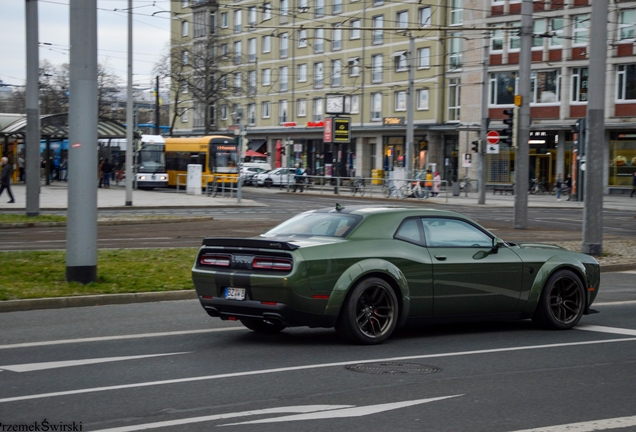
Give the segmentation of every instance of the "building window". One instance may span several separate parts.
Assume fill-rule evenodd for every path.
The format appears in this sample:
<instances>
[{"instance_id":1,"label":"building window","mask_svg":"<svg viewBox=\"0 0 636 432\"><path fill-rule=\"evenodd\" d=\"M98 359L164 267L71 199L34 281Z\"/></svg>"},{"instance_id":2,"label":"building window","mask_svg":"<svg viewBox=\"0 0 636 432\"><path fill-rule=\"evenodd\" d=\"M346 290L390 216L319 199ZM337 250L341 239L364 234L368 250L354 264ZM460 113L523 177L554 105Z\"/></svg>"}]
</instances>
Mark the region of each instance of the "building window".
<instances>
[{"instance_id":1,"label":"building window","mask_svg":"<svg viewBox=\"0 0 636 432\"><path fill-rule=\"evenodd\" d=\"M285 123L289 121L288 114L288 101L286 100L282 100L278 102L279 108L279 124L281 124Z\"/></svg>"},{"instance_id":2,"label":"building window","mask_svg":"<svg viewBox=\"0 0 636 432\"><path fill-rule=\"evenodd\" d=\"M490 74L490 105L512 105L514 102L514 95L516 94L517 82L517 72L499 72Z\"/></svg>"},{"instance_id":3,"label":"building window","mask_svg":"<svg viewBox=\"0 0 636 432\"><path fill-rule=\"evenodd\" d=\"M395 111L398 112L406 111L407 93L406 91L398 91L396 92L395 93Z\"/></svg>"},{"instance_id":4,"label":"building window","mask_svg":"<svg viewBox=\"0 0 636 432\"><path fill-rule=\"evenodd\" d=\"M573 102L588 102L588 68L571 68L571 81L572 85L571 100Z\"/></svg>"},{"instance_id":5,"label":"building window","mask_svg":"<svg viewBox=\"0 0 636 432\"><path fill-rule=\"evenodd\" d=\"M284 66L279 68L279 90L282 92L286 92L288 89L288 66Z\"/></svg>"},{"instance_id":6,"label":"building window","mask_svg":"<svg viewBox=\"0 0 636 432\"><path fill-rule=\"evenodd\" d=\"M229 21L228 12L225 12L221 13L221 27L224 28L228 28L229 26Z\"/></svg>"},{"instance_id":7,"label":"building window","mask_svg":"<svg viewBox=\"0 0 636 432\"><path fill-rule=\"evenodd\" d=\"M262 70L262 85L265 86L270 86L271 84L271 69L267 68L266 68Z\"/></svg>"},{"instance_id":8,"label":"building window","mask_svg":"<svg viewBox=\"0 0 636 432\"><path fill-rule=\"evenodd\" d=\"M361 35L360 30L361 25L361 21L358 19L356 19L351 21L350 28L350 40L353 40L360 39Z\"/></svg>"},{"instance_id":9,"label":"building window","mask_svg":"<svg viewBox=\"0 0 636 432\"><path fill-rule=\"evenodd\" d=\"M225 90L226 89L228 88L227 74L225 74L221 76L220 81L220 88Z\"/></svg>"},{"instance_id":10,"label":"building window","mask_svg":"<svg viewBox=\"0 0 636 432\"><path fill-rule=\"evenodd\" d=\"M520 37L519 32L515 31L509 31L508 33L509 45L509 50L512 51L518 51L520 48L521 41ZM520 23L518 22L513 24L516 26L520 25Z\"/></svg>"},{"instance_id":11,"label":"building window","mask_svg":"<svg viewBox=\"0 0 636 432\"><path fill-rule=\"evenodd\" d=\"M417 109L420 110L429 110L429 89L421 89L417 90Z\"/></svg>"},{"instance_id":12,"label":"building window","mask_svg":"<svg viewBox=\"0 0 636 432\"><path fill-rule=\"evenodd\" d=\"M222 120L227 120L228 118L228 110L229 112L227 105L221 105L220 108L220 116Z\"/></svg>"},{"instance_id":13,"label":"building window","mask_svg":"<svg viewBox=\"0 0 636 432\"><path fill-rule=\"evenodd\" d=\"M182 94L188 94L189 92L189 85L187 81L184 81L181 87L182 91Z\"/></svg>"},{"instance_id":14,"label":"building window","mask_svg":"<svg viewBox=\"0 0 636 432\"><path fill-rule=\"evenodd\" d=\"M379 15L372 18L372 25L373 29L372 34L372 44L383 44L383 15Z\"/></svg>"},{"instance_id":15,"label":"building window","mask_svg":"<svg viewBox=\"0 0 636 432\"><path fill-rule=\"evenodd\" d=\"M360 75L360 59L361 58L357 57L348 60L349 76L352 77L356 77Z\"/></svg>"},{"instance_id":16,"label":"building window","mask_svg":"<svg viewBox=\"0 0 636 432\"><path fill-rule=\"evenodd\" d=\"M250 103L247 107L247 117L248 125L255 125L256 121L256 106L254 103Z\"/></svg>"},{"instance_id":17,"label":"building window","mask_svg":"<svg viewBox=\"0 0 636 432\"><path fill-rule=\"evenodd\" d=\"M590 22L589 23L590 16L588 13L583 15L578 15L574 16L573 35L573 45L587 45L588 41Z\"/></svg>"},{"instance_id":18,"label":"building window","mask_svg":"<svg viewBox=\"0 0 636 432\"><path fill-rule=\"evenodd\" d=\"M207 16L206 12L196 12L193 16L193 38L197 38L206 36L207 32L206 25L206 16ZM204 110L199 110L202 111Z\"/></svg>"},{"instance_id":19,"label":"building window","mask_svg":"<svg viewBox=\"0 0 636 432\"><path fill-rule=\"evenodd\" d=\"M342 0L333 0L333 14L337 14L342 13L343 7Z\"/></svg>"},{"instance_id":20,"label":"building window","mask_svg":"<svg viewBox=\"0 0 636 432\"><path fill-rule=\"evenodd\" d=\"M322 120L323 112L323 98L317 98L313 100L313 115L312 120L316 122L320 121Z\"/></svg>"},{"instance_id":21,"label":"building window","mask_svg":"<svg viewBox=\"0 0 636 432\"><path fill-rule=\"evenodd\" d=\"M239 34L242 30L242 11L240 10L235 10L234 13L234 32Z\"/></svg>"},{"instance_id":22,"label":"building window","mask_svg":"<svg viewBox=\"0 0 636 432\"><path fill-rule=\"evenodd\" d=\"M188 118L188 114L189 112L187 108L184 108L182 112L181 119L182 123L188 123L189 119Z\"/></svg>"},{"instance_id":23,"label":"building window","mask_svg":"<svg viewBox=\"0 0 636 432\"><path fill-rule=\"evenodd\" d=\"M262 37L262 52L265 53L270 53L271 51L271 36L269 35Z\"/></svg>"},{"instance_id":24,"label":"building window","mask_svg":"<svg viewBox=\"0 0 636 432\"><path fill-rule=\"evenodd\" d=\"M340 23L339 23L334 26L334 27L332 31L332 51L337 51L342 49L342 28Z\"/></svg>"},{"instance_id":25,"label":"building window","mask_svg":"<svg viewBox=\"0 0 636 432\"><path fill-rule=\"evenodd\" d=\"M430 68L430 48L426 47L424 48L419 48L417 51L417 65L418 69L425 69Z\"/></svg>"},{"instance_id":26,"label":"building window","mask_svg":"<svg viewBox=\"0 0 636 432\"><path fill-rule=\"evenodd\" d=\"M427 6L428 7L420 7L418 10L418 23L420 27L427 27L431 25L431 8Z\"/></svg>"},{"instance_id":27,"label":"building window","mask_svg":"<svg viewBox=\"0 0 636 432\"><path fill-rule=\"evenodd\" d=\"M187 37L189 32L189 22L187 21L182 21L182 37Z\"/></svg>"},{"instance_id":28,"label":"building window","mask_svg":"<svg viewBox=\"0 0 636 432\"><path fill-rule=\"evenodd\" d=\"M300 13L304 13L308 12L309 8L308 4L308 0L299 0L298 3L298 12Z\"/></svg>"},{"instance_id":29,"label":"building window","mask_svg":"<svg viewBox=\"0 0 636 432\"><path fill-rule=\"evenodd\" d=\"M407 60L407 56L406 51L400 51L393 54L395 69L396 72L400 72L407 71L407 67L408 65Z\"/></svg>"},{"instance_id":30,"label":"building window","mask_svg":"<svg viewBox=\"0 0 636 432\"><path fill-rule=\"evenodd\" d=\"M217 125L216 112L216 105L211 103L208 107L209 117L209 124L213 126ZM204 120L204 118L202 118L202 123Z\"/></svg>"},{"instance_id":31,"label":"building window","mask_svg":"<svg viewBox=\"0 0 636 432\"><path fill-rule=\"evenodd\" d=\"M248 61L252 63L256 62L256 39L251 37L248 41Z\"/></svg>"},{"instance_id":32,"label":"building window","mask_svg":"<svg viewBox=\"0 0 636 432\"><path fill-rule=\"evenodd\" d=\"M372 82L375 83L382 82L382 79L383 59L382 55L376 55L372 56Z\"/></svg>"},{"instance_id":33,"label":"building window","mask_svg":"<svg viewBox=\"0 0 636 432\"><path fill-rule=\"evenodd\" d=\"M324 0L314 0L315 2L315 12L314 17L320 17L324 16L324 10L325 4Z\"/></svg>"},{"instance_id":34,"label":"building window","mask_svg":"<svg viewBox=\"0 0 636 432\"><path fill-rule=\"evenodd\" d=\"M323 69L323 62L319 62L314 64L314 87L317 88L322 88L323 86L324 75L323 74L324 70Z\"/></svg>"},{"instance_id":35,"label":"building window","mask_svg":"<svg viewBox=\"0 0 636 432\"><path fill-rule=\"evenodd\" d=\"M360 96L358 95L352 95L350 99L350 105L348 111L349 113L354 114L359 114L360 110Z\"/></svg>"},{"instance_id":36,"label":"building window","mask_svg":"<svg viewBox=\"0 0 636 432\"><path fill-rule=\"evenodd\" d=\"M251 28L252 27L256 26L257 22L257 10L256 6L252 6L248 8L248 24Z\"/></svg>"},{"instance_id":37,"label":"building window","mask_svg":"<svg viewBox=\"0 0 636 432\"><path fill-rule=\"evenodd\" d=\"M297 100L297 117L306 117L306 115L307 99L302 98Z\"/></svg>"},{"instance_id":38,"label":"building window","mask_svg":"<svg viewBox=\"0 0 636 432\"><path fill-rule=\"evenodd\" d=\"M323 53L324 51L324 29L322 28L318 28L314 30L314 52L317 53Z\"/></svg>"},{"instance_id":39,"label":"building window","mask_svg":"<svg viewBox=\"0 0 636 432\"><path fill-rule=\"evenodd\" d=\"M288 33L282 33L280 36L279 50L280 58L287 58L288 56L289 37Z\"/></svg>"},{"instance_id":40,"label":"building window","mask_svg":"<svg viewBox=\"0 0 636 432\"><path fill-rule=\"evenodd\" d=\"M242 92L242 74L240 73L235 73L234 76L234 94L239 96Z\"/></svg>"},{"instance_id":41,"label":"building window","mask_svg":"<svg viewBox=\"0 0 636 432\"><path fill-rule=\"evenodd\" d=\"M297 72L298 82L306 82L307 80L307 64L299 64L297 68Z\"/></svg>"},{"instance_id":42,"label":"building window","mask_svg":"<svg viewBox=\"0 0 636 432\"><path fill-rule=\"evenodd\" d=\"M331 86L333 87L337 87L341 86L341 80L342 64L341 60L333 60L331 66L332 66L331 77Z\"/></svg>"},{"instance_id":43,"label":"building window","mask_svg":"<svg viewBox=\"0 0 636 432\"><path fill-rule=\"evenodd\" d=\"M253 95L256 93L257 77L256 73L257 74L255 70L253 70L248 72L248 86L249 86L248 90L251 95Z\"/></svg>"},{"instance_id":44,"label":"building window","mask_svg":"<svg viewBox=\"0 0 636 432\"><path fill-rule=\"evenodd\" d=\"M563 44L563 36L564 22L563 18L551 18L549 21L549 30L551 35L550 40L550 47L561 47Z\"/></svg>"},{"instance_id":45,"label":"building window","mask_svg":"<svg viewBox=\"0 0 636 432\"><path fill-rule=\"evenodd\" d=\"M238 65L242 63L242 43L241 41L237 41L235 42L234 43L234 64Z\"/></svg>"},{"instance_id":46,"label":"building window","mask_svg":"<svg viewBox=\"0 0 636 432\"><path fill-rule=\"evenodd\" d=\"M491 52L499 52L503 50L504 40L504 35L503 24L498 24L493 26L493 30L491 32L491 41L490 48Z\"/></svg>"},{"instance_id":47,"label":"building window","mask_svg":"<svg viewBox=\"0 0 636 432\"><path fill-rule=\"evenodd\" d=\"M261 103L261 114L262 118L270 118L271 114L270 108L271 108L270 102L268 101L266 101Z\"/></svg>"},{"instance_id":48,"label":"building window","mask_svg":"<svg viewBox=\"0 0 636 432\"><path fill-rule=\"evenodd\" d=\"M183 8L187 8L189 5L189 0L182 0L181 3L181 7Z\"/></svg>"},{"instance_id":49,"label":"building window","mask_svg":"<svg viewBox=\"0 0 636 432\"><path fill-rule=\"evenodd\" d=\"M560 100L560 81L561 77L558 70L551 70L553 71L531 72L531 92L532 96L531 103L558 103Z\"/></svg>"},{"instance_id":50,"label":"building window","mask_svg":"<svg viewBox=\"0 0 636 432\"><path fill-rule=\"evenodd\" d=\"M226 44L222 44L220 48L220 50L222 58L227 58L228 56L228 45Z\"/></svg>"},{"instance_id":51,"label":"building window","mask_svg":"<svg viewBox=\"0 0 636 432\"><path fill-rule=\"evenodd\" d=\"M631 64L629 65L619 65L617 71L617 100L621 101L630 100L636 100L636 64Z\"/></svg>"},{"instance_id":52,"label":"building window","mask_svg":"<svg viewBox=\"0 0 636 432\"><path fill-rule=\"evenodd\" d=\"M460 87L460 79L454 78L449 80L448 91L448 121L460 121Z\"/></svg>"},{"instance_id":53,"label":"building window","mask_svg":"<svg viewBox=\"0 0 636 432\"><path fill-rule=\"evenodd\" d=\"M371 121L380 121L382 117L382 93L371 93Z\"/></svg>"},{"instance_id":54,"label":"building window","mask_svg":"<svg viewBox=\"0 0 636 432\"><path fill-rule=\"evenodd\" d=\"M189 51L186 50L182 52L182 64L184 65L188 65L189 63Z\"/></svg>"},{"instance_id":55,"label":"building window","mask_svg":"<svg viewBox=\"0 0 636 432\"><path fill-rule=\"evenodd\" d=\"M263 14L262 12L263 20L262 18L263 21L270 20L271 18L271 12L272 10L271 3L264 3L262 7L263 9Z\"/></svg>"},{"instance_id":56,"label":"building window","mask_svg":"<svg viewBox=\"0 0 636 432\"><path fill-rule=\"evenodd\" d=\"M533 31L532 48L543 48L544 40L547 33L547 26L546 28L547 23L545 19L538 19L533 21Z\"/></svg>"},{"instance_id":57,"label":"building window","mask_svg":"<svg viewBox=\"0 0 636 432\"><path fill-rule=\"evenodd\" d=\"M396 13L396 25L398 29L405 29L409 27L408 15L408 11L401 11Z\"/></svg>"},{"instance_id":58,"label":"building window","mask_svg":"<svg viewBox=\"0 0 636 432\"><path fill-rule=\"evenodd\" d=\"M634 39L635 35L634 27L636 22L636 9L627 9L621 11L619 15L619 34L620 40L629 40Z\"/></svg>"},{"instance_id":59,"label":"building window","mask_svg":"<svg viewBox=\"0 0 636 432\"><path fill-rule=\"evenodd\" d=\"M300 29L298 32L298 47L301 48L307 47L307 29Z\"/></svg>"},{"instance_id":60,"label":"building window","mask_svg":"<svg viewBox=\"0 0 636 432\"><path fill-rule=\"evenodd\" d=\"M289 15L289 4L288 0L280 0L280 12L281 16L285 16L285 17Z\"/></svg>"},{"instance_id":61,"label":"building window","mask_svg":"<svg viewBox=\"0 0 636 432\"><path fill-rule=\"evenodd\" d=\"M450 26L457 25L461 25L463 22L463 0L451 0L450 21Z\"/></svg>"},{"instance_id":62,"label":"building window","mask_svg":"<svg viewBox=\"0 0 636 432\"><path fill-rule=\"evenodd\" d=\"M451 38L449 42L450 46L449 51L449 66L450 70L454 70L462 67L462 36L461 32L454 32L450 34Z\"/></svg>"}]
</instances>

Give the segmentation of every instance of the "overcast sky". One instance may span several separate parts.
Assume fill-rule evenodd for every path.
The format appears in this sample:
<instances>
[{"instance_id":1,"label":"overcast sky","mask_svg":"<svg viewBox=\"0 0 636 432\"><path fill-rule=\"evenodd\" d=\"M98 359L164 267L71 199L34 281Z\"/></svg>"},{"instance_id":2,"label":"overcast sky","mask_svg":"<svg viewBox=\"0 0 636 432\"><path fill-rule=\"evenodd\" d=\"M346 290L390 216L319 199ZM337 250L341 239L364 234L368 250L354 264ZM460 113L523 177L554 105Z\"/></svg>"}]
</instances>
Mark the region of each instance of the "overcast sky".
<instances>
[{"instance_id":1,"label":"overcast sky","mask_svg":"<svg viewBox=\"0 0 636 432\"><path fill-rule=\"evenodd\" d=\"M148 87L152 81L152 69L165 51L170 39L169 13L155 13L163 10L170 11L170 0L133 0L133 81L136 87ZM5 84L24 85L26 78L26 57L25 0L0 0L0 79ZM107 66L111 72L121 77L124 86L127 81L127 0L97 0L98 14L98 61ZM40 62L45 59L56 65L69 62L69 0L38 0L39 30L39 39L40 43L39 56Z\"/></svg>"}]
</instances>

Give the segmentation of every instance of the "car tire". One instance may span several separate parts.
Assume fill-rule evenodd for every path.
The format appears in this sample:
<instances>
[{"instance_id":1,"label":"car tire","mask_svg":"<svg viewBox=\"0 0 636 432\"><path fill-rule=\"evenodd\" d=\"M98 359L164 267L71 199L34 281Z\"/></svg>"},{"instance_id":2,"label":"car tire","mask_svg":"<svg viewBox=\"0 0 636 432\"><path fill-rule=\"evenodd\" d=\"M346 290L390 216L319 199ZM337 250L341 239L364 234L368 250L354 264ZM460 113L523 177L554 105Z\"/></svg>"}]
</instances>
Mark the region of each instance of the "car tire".
<instances>
[{"instance_id":1,"label":"car tire","mask_svg":"<svg viewBox=\"0 0 636 432\"><path fill-rule=\"evenodd\" d=\"M335 328L339 336L348 342L364 345L370 345L382 343L391 335L396 326L398 318L398 302L395 292L387 282L380 278L372 277L359 281L348 295L343 305Z\"/></svg>"},{"instance_id":2,"label":"car tire","mask_svg":"<svg viewBox=\"0 0 636 432\"><path fill-rule=\"evenodd\" d=\"M252 319L240 319L242 324L249 329L258 333L265 334L274 334L278 333L286 328L286 326L281 324L273 324L262 320Z\"/></svg>"},{"instance_id":3,"label":"car tire","mask_svg":"<svg viewBox=\"0 0 636 432\"><path fill-rule=\"evenodd\" d=\"M586 297L584 287L578 276L570 270L564 270L558 271L551 275L545 285L541 294L537 308L532 318L534 322L542 327L549 329L563 330L572 328L578 323L582 316L585 309L586 301Z\"/></svg>"}]
</instances>

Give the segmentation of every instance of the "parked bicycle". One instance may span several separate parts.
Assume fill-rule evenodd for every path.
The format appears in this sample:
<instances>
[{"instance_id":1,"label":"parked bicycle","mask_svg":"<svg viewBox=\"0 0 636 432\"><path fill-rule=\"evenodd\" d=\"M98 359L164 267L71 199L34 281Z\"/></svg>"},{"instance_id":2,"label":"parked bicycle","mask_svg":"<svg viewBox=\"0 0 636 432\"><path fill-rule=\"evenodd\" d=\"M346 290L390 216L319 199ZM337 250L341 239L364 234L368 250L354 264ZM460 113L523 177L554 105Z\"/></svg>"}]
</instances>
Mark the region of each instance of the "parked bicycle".
<instances>
[{"instance_id":1,"label":"parked bicycle","mask_svg":"<svg viewBox=\"0 0 636 432\"><path fill-rule=\"evenodd\" d=\"M466 178L460 179L459 187L460 185L460 190L466 192L471 192L473 188L472 181L469 177L464 177Z\"/></svg>"},{"instance_id":2,"label":"parked bicycle","mask_svg":"<svg viewBox=\"0 0 636 432\"><path fill-rule=\"evenodd\" d=\"M538 181L540 180L536 178L532 178L530 182L529 191L527 191L531 194L538 194L543 195L546 191L545 185L543 181Z\"/></svg>"},{"instance_id":3,"label":"parked bicycle","mask_svg":"<svg viewBox=\"0 0 636 432\"><path fill-rule=\"evenodd\" d=\"M423 182L419 181L410 181L403 185L400 189L400 197L404 199L407 198L412 197L420 199L427 198L429 191L422 186Z\"/></svg>"},{"instance_id":4,"label":"parked bicycle","mask_svg":"<svg viewBox=\"0 0 636 432\"><path fill-rule=\"evenodd\" d=\"M386 180L382 186L382 193L385 198L401 196L399 194L400 192L398 188L394 185L392 180Z\"/></svg>"},{"instance_id":5,"label":"parked bicycle","mask_svg":"<svg viewBox=\"0 0 636 432\"><path fill-rule=\"evenodd\" d=\"M365 190L365 182L364 178L360 177L357 177L353 182L351 191L353 196L357 194L361 195L359 196L364 196Z\"/></svg>"}]
</instances>

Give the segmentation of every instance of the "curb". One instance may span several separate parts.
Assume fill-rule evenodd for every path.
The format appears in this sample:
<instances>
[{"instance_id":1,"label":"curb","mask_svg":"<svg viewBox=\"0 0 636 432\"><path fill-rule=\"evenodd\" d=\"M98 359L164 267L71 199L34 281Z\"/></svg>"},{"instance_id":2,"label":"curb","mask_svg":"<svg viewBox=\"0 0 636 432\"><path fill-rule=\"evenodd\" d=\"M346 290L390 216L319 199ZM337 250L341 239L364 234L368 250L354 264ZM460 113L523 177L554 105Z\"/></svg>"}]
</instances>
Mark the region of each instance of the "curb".
<instances>
[{"instance_id":1,"label":"curb","mask_svg":"<svg viewBox=\"0 0 636 432\"><path fill-rule=\"evenodd\" d=\"M106 220L98 221L98 226L128 225L143 224L154 224L206 221L215 219L211 216L202 216L200 217L184 217L160 219L140 219ZM32 228L35 227L63 227L67 226L67 222L26 222L22 223L0 223L0 229Z\"/></svg>"},{"instance_id":2,"label":"curb","mask_svg":"<svg viewBox=\"0 0 636 432\"><path fill-rule=\"evenodd\" d=\"M0 313L7 312L26 311L48 309L57 309L75 307L82 307L125 304L181 300L190 300L197 299L196 292L192 289L188 290L157 292L111 294L49 298L16 300L0 301Z\"/></svg>"}]
</instances>

